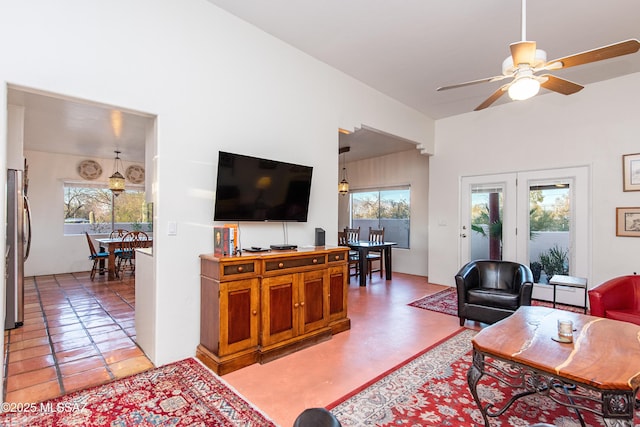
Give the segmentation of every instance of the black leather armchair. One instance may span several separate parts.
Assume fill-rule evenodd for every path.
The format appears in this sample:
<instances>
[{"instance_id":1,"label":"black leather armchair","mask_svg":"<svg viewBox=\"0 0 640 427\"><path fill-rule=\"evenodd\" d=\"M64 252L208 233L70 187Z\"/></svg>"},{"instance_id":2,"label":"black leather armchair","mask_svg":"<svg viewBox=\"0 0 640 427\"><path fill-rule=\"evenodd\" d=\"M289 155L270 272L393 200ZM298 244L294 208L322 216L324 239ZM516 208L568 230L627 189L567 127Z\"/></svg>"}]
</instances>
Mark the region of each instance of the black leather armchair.
<instances>
[{"instance_id":1,"label":"black leather armchair","mask_svg":"<svg viewBox=\"0 0 640 427\"><path fill-rule=\"evenodd\" d=\"M533 276L529 267L515 262L495 260L475 260L462 267L455 277L458 300L458 313L461 327L467 319L492 324L509 316L521 306L530 306L533 286Z\"/></svg>"}]
</instances>

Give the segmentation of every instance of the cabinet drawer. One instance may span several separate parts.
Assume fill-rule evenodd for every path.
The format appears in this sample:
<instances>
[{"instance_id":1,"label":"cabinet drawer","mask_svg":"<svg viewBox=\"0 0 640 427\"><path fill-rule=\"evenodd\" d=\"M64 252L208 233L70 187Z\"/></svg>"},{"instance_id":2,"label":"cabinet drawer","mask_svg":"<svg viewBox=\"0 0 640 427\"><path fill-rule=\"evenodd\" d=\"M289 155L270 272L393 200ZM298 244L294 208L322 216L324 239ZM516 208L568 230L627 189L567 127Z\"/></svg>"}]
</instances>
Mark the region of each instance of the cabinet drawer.
<instances>
[{"instance_id":1,"label":"cabinet drawer","mask_svg":"<svg viewBox=\"0 0 640 427\"><path fill-rule=\"evenodd\" d=\"M257 262L253 261L246 262L229 264L226 263L222 265L222 275L221 280L233 278L238 278L238 276L248 274L252 275L257 273Z\"/></svg>"},{"instance_id":2,"label":"cabinet drawer","mask_svg":"<svg viewBox=\"0 0 640 427\"><path fill-rule=\"evenodd\" d=\"M328 254L328 259L330 264L335 263L344 262L347 258L348 251L343 251L341 252L333 252Z\"/></svg>"},{"instance_id":3,"label":"cabinet drawer","mask_svg":"<svg viewBox=\"0 0 640 427\"><path fill-rule=\"evenodd\" d=\"M295 268L317 266L326 264L326 254L313 256L290 258L283 258L271 261L265 261L265 273L269 272L284 271Z\"/></svg>"}]
</instances>

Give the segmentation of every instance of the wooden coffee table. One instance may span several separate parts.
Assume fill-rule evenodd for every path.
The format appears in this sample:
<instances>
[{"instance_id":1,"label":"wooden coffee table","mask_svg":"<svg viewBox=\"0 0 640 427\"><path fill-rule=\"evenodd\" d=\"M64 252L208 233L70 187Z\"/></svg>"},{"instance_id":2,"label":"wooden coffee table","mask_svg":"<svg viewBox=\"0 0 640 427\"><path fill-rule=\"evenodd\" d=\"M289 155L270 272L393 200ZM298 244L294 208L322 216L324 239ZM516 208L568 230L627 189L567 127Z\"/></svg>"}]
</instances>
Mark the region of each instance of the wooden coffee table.
<instances>
[{"instance_id":1,"label":"wooden coffee table","mask_svg":"<svg viewBox=\"0 0 640 427\"><path fill-rule=\"evenodd\" d=\"M557 403L573 409L584 426L580 411L590 411L603 417L607 426L633 426L635 397L640 385L640 326L629 323L537 306L526 306L518 309L513 315L480 331L473 339L473 363L466 376L472 395L482 413L485 425L489 426L489 417L498 417L521 397L536 393L545 395ZM477 385L485 374L508 386L523 390L507 402L503 408L497 409L490 403L483 405L477 393ZM560 343L551 338L557 338L557 322L559 318L574 321L573 343Z\"/></svg>"}]
</instances>

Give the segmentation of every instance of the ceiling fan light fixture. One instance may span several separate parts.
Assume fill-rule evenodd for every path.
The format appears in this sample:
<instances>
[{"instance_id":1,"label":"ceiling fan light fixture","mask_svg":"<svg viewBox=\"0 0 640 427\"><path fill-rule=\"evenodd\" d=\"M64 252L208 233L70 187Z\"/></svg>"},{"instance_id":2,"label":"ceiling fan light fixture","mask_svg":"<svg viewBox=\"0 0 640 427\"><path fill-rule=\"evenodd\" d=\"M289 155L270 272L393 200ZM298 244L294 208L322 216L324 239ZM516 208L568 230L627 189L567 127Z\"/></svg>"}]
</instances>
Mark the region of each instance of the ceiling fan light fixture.
<instances>
[{"instance_id":1,"label":"ceiling fan light fixture","mask_svg":"<svg viewBox=\"0 0 640 427\"><path fill-rule=\"evenodd\" d=\"M508 94L512 100L525 100L530 98L534 96L539 92L540 88L540 83L535 77L531 76L523 76L514 81L508 88Z\"/></svg>"}]
</instances>

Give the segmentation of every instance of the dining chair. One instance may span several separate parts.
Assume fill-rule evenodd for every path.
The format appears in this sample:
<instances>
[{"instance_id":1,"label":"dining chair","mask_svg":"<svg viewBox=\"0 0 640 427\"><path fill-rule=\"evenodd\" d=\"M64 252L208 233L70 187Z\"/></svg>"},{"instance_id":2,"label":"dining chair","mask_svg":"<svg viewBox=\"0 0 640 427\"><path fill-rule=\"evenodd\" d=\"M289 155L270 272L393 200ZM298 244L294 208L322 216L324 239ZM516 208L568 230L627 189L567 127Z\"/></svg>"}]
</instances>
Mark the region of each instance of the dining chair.
<instances>
[{"instance_id":1,"label":"dining chair","mask_svg":"<svg viewBox=\"0 0 640 427\"><path fill-rule=\"evenodd\" d=\"M124 237L125 234L128 233L128 230L124 229L114 229L110 234L109 238L120 238Z\"/></svg>"},{"instance_id":2,"label":"dining chair","mask_svg":"<svg viewBox=\"0 0 640 427\"><path fill-rule=\"evenodd\" d=\"M96 272L103 273L107 271L107 268L105 268L105 262L108 258L110 252L104 251L96 252L95 247L87 231L85 233L90 251L89 259L93 261L93 265L90 273L90 277L93 282Z\"/></svg>"},{"instance_id":3,"label":"dining chair","mask_svg":"<svg viewBox=\"0 0 640 427\"><path fill-rule=\"evenodd\" d=\"M348 256L348 264L349 274L347 277L347 283L350 283L350 277L353 276L357 277L359 274L359 255L358 251L352 250L350 248ZM343 231L344 232L338 232L338 246L349 246L348 244L347 233ZM351 272L353 268L353 273Z\"/></svg>"},{"instance_id":4,"label":"dining chair","mask_svg":"<svg viewBox=\"0 0 640 427\"><path fill-rule=\"evenodd\" d=\"M355 228L351 228L345 227L344 229L344 233L346 233L346 238L348 242L359 241L360 239L360 227Z\"/></svg>"},{"instance_id":5,"label":"dining chair","mask_svg":"<svg viewBox=\"0 0 640 427\"><path fill-rule=\"evenodd\" d=\"M368 252L367 258L369 277L370 281L372 278L372 273L378 271L381 278L383 275L383 269L382 250L377 250L373 249ZM369 232L368 241L378 243L384 242L384 227L381 229L374 229L371 227L369 227ZM377 261L379 266L376 270L373 267L373 263Z\"/></svg>"},{"instance_id":6,"label":"dining chair","mask_svg":"<svg viewBox=\"0 0 640 427\"><path fill-rule=\"evenodd\" d=\"M149 239L147 233L140 231L134 231L128 232L122 237L122 249L116 253L117 257L117 261L116 276L123 280L125 270L130 270L133 275L135 272L135 249L146 247Z\"/></svg>"},{"instance_id":7,"label":"dining chair","mask_svg":"<svg viewBox=\"0 0 640 427\"><path fill-rule=\"evenodd\" d=\"M109 236L110 239L118 238L122 238L128 231L129 230L121 229L116 229L112 231L111 232ZM101 252L106 251L106 248L100 244L99 248ZM114 256L118 256L118 253L122 251L119 249L114 252Z\"/></svg>"}]
</instances>

